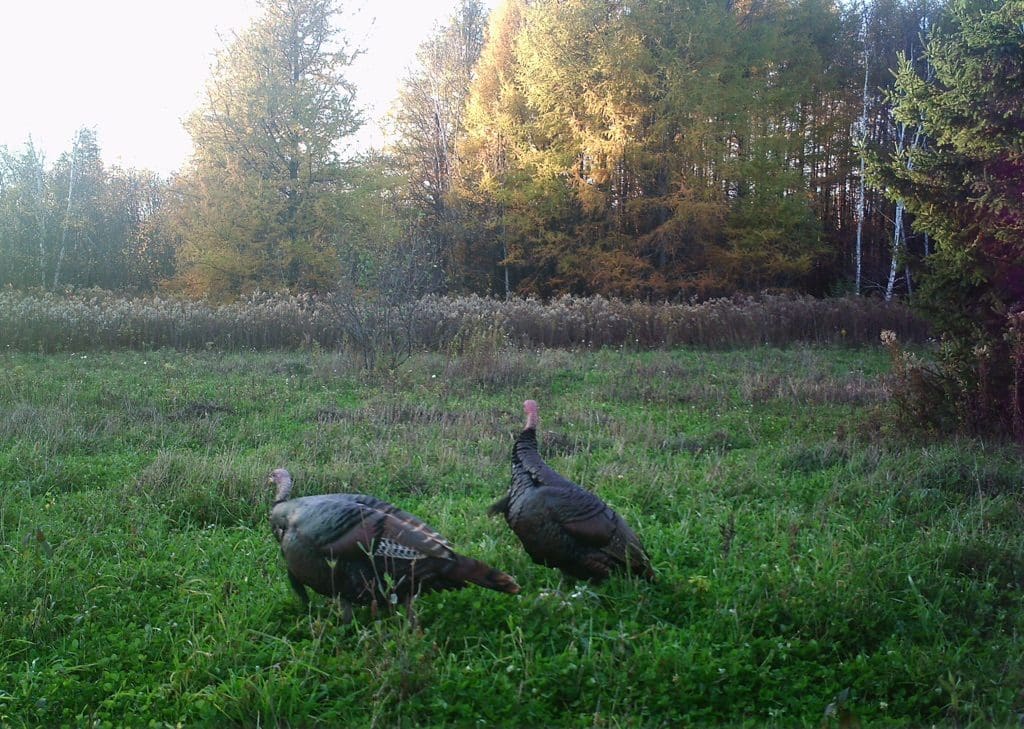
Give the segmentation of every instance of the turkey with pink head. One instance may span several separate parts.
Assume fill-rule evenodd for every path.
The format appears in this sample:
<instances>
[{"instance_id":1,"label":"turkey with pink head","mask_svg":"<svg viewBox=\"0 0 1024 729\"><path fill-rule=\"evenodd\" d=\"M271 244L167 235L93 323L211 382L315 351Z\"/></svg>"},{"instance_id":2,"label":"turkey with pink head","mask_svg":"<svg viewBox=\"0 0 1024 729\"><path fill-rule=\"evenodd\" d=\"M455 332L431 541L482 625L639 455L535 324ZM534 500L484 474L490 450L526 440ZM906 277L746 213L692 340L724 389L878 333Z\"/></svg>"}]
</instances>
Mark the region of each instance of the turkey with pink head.
<instances>
[{"instance_id":1,"label":"turkey with pink head","mask_svg":"<svg viewBox=\"0 0 1024 729\"><path fill-rule=\"evenodd\" d=\"M595 494L581 487L550 468L539 455L537 441L538 407L534 400L524 402L526 424L513 446L511 464L511 481L507 495L489 508L489 514L503 514L508 524L535 563L559 569L572 578L601 582L613 572L622 572L653 581L654 573L639 538L617 513Z\"/></svg>"},{"instance_id":2,"label":"turkey with pink head","mask_svg":"<svg viewBox=\"0 0 1024 729\"><path fill-rule=\"evenodd\" d=\"M456 553L444 538L415 516L373 496L347 493L317 495L291 499L292 478L287 470L279 468L270 473L267 482L277 488L270 514L271 524L286 562L290 583L303 602L308 603L307 586L322 595L341 598L345 605L345 619L351 619L351 603L377 605L399 600L409 606L417 594L440 590L461 589L472 583L497 591L514 594L520 591L514 578L481 562Z\"/></svg>"}]
</instances>

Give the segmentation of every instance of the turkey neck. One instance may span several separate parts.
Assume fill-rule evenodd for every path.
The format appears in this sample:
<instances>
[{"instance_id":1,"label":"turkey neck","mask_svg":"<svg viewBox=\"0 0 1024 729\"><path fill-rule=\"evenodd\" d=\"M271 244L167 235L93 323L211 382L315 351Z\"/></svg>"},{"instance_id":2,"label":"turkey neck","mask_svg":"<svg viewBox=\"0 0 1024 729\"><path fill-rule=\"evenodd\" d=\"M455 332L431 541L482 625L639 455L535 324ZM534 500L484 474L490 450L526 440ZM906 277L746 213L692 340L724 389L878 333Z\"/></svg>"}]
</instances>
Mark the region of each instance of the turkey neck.
<instances>
[{"instance_id":1,"label":"turkey neck","mask_svg":"<svg viewBox=\"0 0 1024 729\"><path fill-rule=\"evenodd\" d=\"M527 417L524 430L536 430L539 418L538 407L536 401L528 400L524 404L524 411Z\"/></svg>"},{"instance_id":2,"label":"turkey neck","mask_svg":"<svg viewBox=\"0 0 1024 729\"><path fill-rule=\"evenodd\" d=\"M509 492L510 499L515 500L527 490L536 485L531 472L537 468L538 452L537 436L535 428L525 428L520 434L516 441L513 452L512 477Z\"/></svg>"},{"instance_id":3,"label":"turkey neck","mask_svg":"<svg viewBox=\"0 0 1024 729\"><path fill-rule=\"evenodd\" d=\"M292 487L292 483L290 479L288 479L279 484L272 504L276 506L278 504L289 499Z\"/></svg>"}]
</instances>

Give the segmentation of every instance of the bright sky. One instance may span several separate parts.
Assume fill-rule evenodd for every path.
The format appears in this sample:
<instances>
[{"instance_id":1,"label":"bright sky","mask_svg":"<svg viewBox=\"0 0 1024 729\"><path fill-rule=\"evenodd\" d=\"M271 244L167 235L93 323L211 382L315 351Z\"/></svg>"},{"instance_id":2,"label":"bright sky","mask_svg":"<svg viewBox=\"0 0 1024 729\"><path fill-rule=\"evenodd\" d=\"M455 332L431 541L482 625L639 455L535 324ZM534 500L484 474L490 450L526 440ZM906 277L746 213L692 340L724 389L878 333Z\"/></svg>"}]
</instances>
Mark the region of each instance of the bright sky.
<instances>
[{"instance_id":1,"label":"bright sky","mask_svg":"<svg viewBox=\"0 0 1024 729\"><path fill-rule=\"evenodd\" d=\"M19 151L29 137L45 152L48 165L71 146L73 135L82 126L95 128L105 164L152 169L165 175L180 168L191 152L191 141L180 122L199 105L215 52L224 46L232 31L244 29L259 10L255 0L177 0L171 3L142 0L3 0L0 16L0 144ZM417 46L431 34L436 22L446 22L459 0L348 0L343 6L356 12L345 12L347 36L367 51L348 71L358 90L357 100L367 108L368 123L359 137L363 147L380 141L378 118L386 112L397 92L399 80L413 61Z\"/></svg>"}]
</instances>

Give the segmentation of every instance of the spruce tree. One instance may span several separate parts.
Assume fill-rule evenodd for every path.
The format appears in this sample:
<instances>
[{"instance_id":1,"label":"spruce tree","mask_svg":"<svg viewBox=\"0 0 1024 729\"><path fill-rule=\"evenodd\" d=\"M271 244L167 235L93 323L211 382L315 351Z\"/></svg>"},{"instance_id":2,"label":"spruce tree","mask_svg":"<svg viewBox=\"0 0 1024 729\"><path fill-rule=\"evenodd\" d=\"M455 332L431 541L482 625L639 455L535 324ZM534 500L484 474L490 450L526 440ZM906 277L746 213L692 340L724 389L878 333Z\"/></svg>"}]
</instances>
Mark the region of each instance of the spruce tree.
<instances>
[{"instance_id":1,"label":"spruce tree","mask_svg":"<svg viewBox=\"0 0 1024 729\"><path fill-rule=\"evenodd\" d=\"M1024 309L1024 103L1024 2L1020 0L955 0L930 36L926 48L928 71L922 75L906 57L901 60L892 97L897 120L911 126L920 124L930 143L874 162L873 178L893 200L902 200L914 219L915 230L928 233L936 243L919 295L919 303L944 341L940 382L947 400L960 404L954 416L973 429L1021 424L1020 395L1024 348L1013 354L1013 341L1022 335L1017 324Z\"/></svg>"}]
</instances>

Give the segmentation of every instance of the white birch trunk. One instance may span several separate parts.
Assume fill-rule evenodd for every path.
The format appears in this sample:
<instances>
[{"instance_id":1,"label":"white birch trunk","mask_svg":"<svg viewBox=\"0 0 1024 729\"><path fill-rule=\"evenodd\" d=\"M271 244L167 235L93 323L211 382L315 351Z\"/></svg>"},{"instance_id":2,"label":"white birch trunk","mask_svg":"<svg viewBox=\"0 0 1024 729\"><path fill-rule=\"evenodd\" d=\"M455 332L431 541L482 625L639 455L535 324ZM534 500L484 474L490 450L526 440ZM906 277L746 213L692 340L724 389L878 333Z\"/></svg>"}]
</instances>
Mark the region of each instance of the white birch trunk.
<instances>
[{"instance_id":1,"label":"white birch trunk","mask_svg":"<svg viewBox=\"0 0 1024 729\"><path fill-rule=\"evenodd\" d=\"M890 301L893 296L901 245L904 239L903 224L904 203L902 199L897 201L894 217L894 230L892 244L890 269L885 294L885 300ZM897 156L903 155L905 148L906 125L901 123L898 127L896 146Z\"/></svg>"},{"instance_id":2,"label":"white birch trunk","mask_svg":"<svg viewBox=\"0 0 1024 729\"><path fill-rule=\"evenodd\" d=\"M892 299L900 255L906 243L906 237L904 220L905 206L903 200L899 200L896 206L894 220L894 229L892 249L892 257L885 297L887 301ZM900 124L897 139L897 154L902 155L906 148L906 124ZM915 149L920 148L923 132L922 127L918 124L910 148ZM911 292L912 286L909 268L906 264L904 272L908 297ZM908 157L906 161L906 167L908 171L913 169L912 159Z\"/></svg>"},{"instance_id":3,"label":"white birch trunk","mask_svg":"<svg viewBox=\"0 0 1024 729\"><path fill-rule=\"evenodd\" d=\"M38 239L40 284L45 290L46 284L46 225L45 202L45 180L44 176L45 158L41 155L36 154L33 146L33 161L35 166L33 171L35 192L35 213L36 232Z\"/></svg>"},{"instance_id":4,"label":"white birch trunk","mask_svg":"<svg viewBox=\"0 0 1024 729\"><path fill-rule=\"evenodd\" d=\"M62 227L60 243L55 264L52 287L55 291L59 284L62 263L66 248L66 241L73 199L73 195L75 176L75 169L77 157L79 139L77 134L73 142L71 155L69 175L69 185L65 216Z\"/></svg>"},{"instance_id":5,"label":"white birch trunk","mask_svg":"<svg viewBox=\"0 0 1024 729\"><path fill-rule=\"evenodd\" d=\"M885 295L885 300L890 301L893 296L901 248L904 241L904 227L903 222L904 204L901 200L897 202L894 219L894 229L890 270Z\"/></svg>"},{"instance_id":6,"label":"white birch trunk","mask_svg":"<svg viewBox=\"0 0 1024 729\"><path fill-rule=\"evenodd\" d=\"M865 6L862 10L862 21L861 32L863 47L862 61L864 68L864 76L862 92L862 113L856 124L856 133L860 147L859 182L859 188L856 209L857 229L855 251L855 294L860 296L862 289L862 252L863 230L865 211L865 150L867 142L868 111L869 67L868 36L868 6Z\"/></svg>"}]
</instances>

